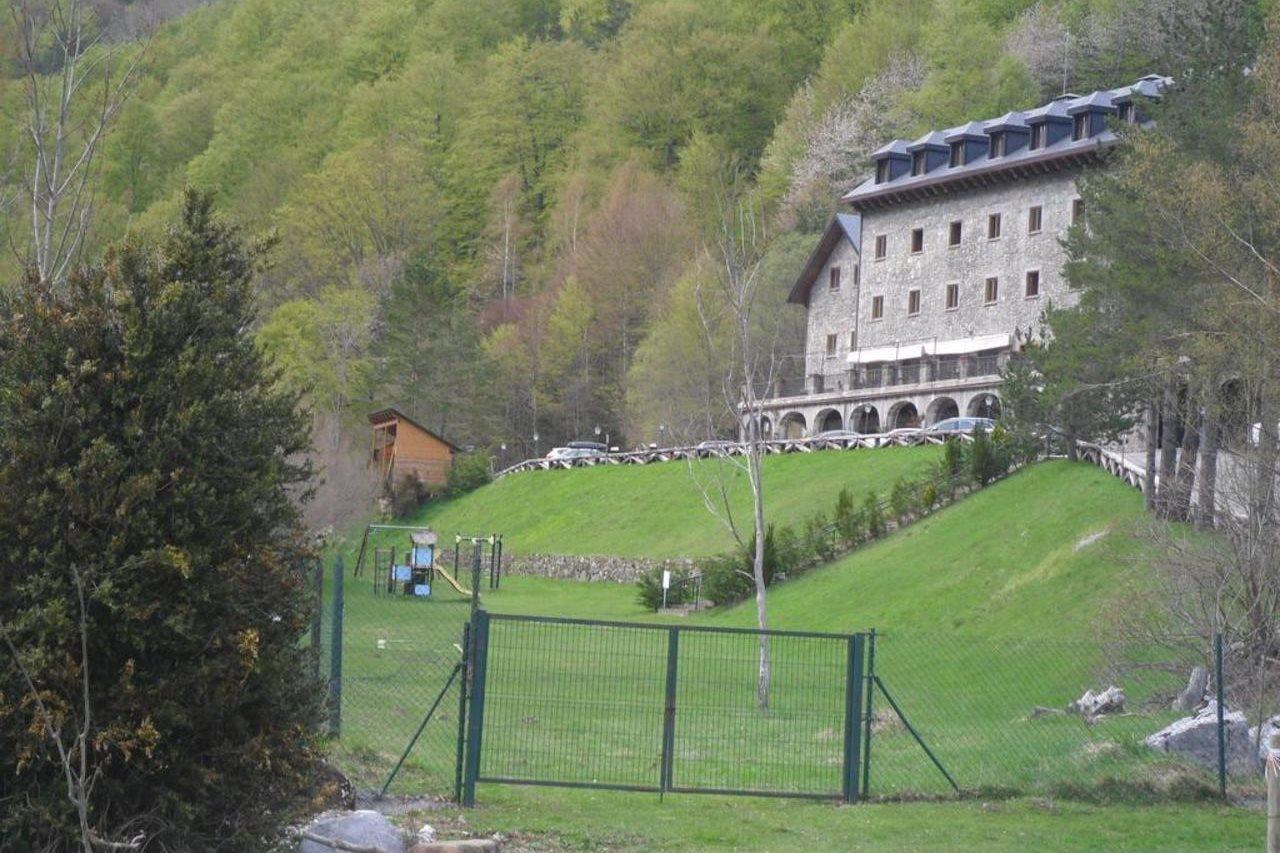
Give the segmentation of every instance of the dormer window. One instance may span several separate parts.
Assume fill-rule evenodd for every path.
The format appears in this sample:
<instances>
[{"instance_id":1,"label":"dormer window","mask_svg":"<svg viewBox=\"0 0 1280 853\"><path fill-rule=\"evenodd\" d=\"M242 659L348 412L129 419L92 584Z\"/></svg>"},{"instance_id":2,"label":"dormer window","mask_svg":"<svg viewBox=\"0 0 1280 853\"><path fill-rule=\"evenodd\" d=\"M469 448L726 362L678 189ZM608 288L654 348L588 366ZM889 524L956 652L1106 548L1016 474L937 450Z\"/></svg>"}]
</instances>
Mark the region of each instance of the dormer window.
<instances>
[{"instance_id":1,"label":"dormer window","mask_svg":"<svg viewBox=\"0 0 1280 853\"><path fill-rule=\"evenodd\" d=\"M876 183L883 183L887 181L889 176L889 162L887 158L878 161L876 165L876 174L875 179Z\"/></svg>"},{"instance_id":2,"label":"dormer window","mask_svg":"<svg viewBox=\"0 0 1280 853\"><path fill-rule=\"evenodd\" d=\"M961 141L950 143L950 159L949 163L952 168L964 165L964 143Z\"/></svg>"},{"instance_id":3,"label":"dormer window","mask_svg":"<svg viewBox=\"0 0 1280 853\"><path fill-rule=\"evenodd\" d=\"M1131 102L1119 104L1118 115L1119 120L1124 123L1134 123L1136 119L1136 114L1135 105Z\"/></svg>"},{"instance_id":4,"label":"dormer window","mask_svg":"<svg viewBox=\"0 0 1280 853\"><path fill-rule=\"evenodd\" d=\"M1075 115L1073 121L1072 137L1073 141L1079 141L1088 137L1089 115L1086 111Z\"/></svg>"},{"instance_id":5,"label":"dormer window","mask_svg":"<svg viewBox=\"0 0 1280 853\"><path fill-rule=\"evenodd\" d=\"M1004 155L1005 151L1005 133L1001 132L992 134L988 156L990 158L996 158Z\"/></svg>"},{"instance_id":6,"label":"dormer window","mask_svg":"<svg viewBox=\"0 0 1280 853\"><path fill-rule=\"evenodd\" d=\"M924 150L913 152L912 157L912 162L911 175L918 176L925 174L926 170L926 159L927 155Z\"/></svg>"},{"instance_id":7,"label":"dormer window","mask_svg":"<svg viewBox=\"0 0 1280 853\"><path fill-rule=\"evenodd\" d=\"M1034 150L1042 148L1046 146L1047 132L1047 123L1042 122L1033 126L1030 142L1030 149Z\"/></svg>"}]
</instances>

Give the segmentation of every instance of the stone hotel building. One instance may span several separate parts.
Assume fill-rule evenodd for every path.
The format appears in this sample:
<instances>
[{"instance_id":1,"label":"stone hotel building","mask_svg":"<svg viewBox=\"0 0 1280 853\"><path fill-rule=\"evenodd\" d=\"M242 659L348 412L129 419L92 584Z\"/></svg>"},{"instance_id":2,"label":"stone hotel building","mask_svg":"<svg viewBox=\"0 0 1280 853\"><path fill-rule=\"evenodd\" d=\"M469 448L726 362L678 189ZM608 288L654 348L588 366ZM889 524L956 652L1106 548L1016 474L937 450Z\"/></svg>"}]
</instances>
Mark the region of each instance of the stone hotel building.
<instances>
[{"instance_id":1,"label":"stone hotel building","mask_svg":"<svg viewBox=\"0 0 1280 853\"><path fill-rule=\"evenodd\" d=\"M1061 274L1065 259L1061 238L1085 213L1075 184L1083 171L1099 164L1118 141L1114 122L1144 123L1144 102L1159 96L1169 79L1150 74L1130 86L1083 95L1064 95L1038 108L925 134L915 141L895 140L873 153L874 173L841 199L847 210L834 216L790 292L789 301L807 308L804 378L778 382L764 401L764 432L775 437L804 437L835 429L875 432L924 425L960 415L998 417L1000 409L999 373L1005 363L1035 329L1047 304L1068 305L1076 298Z\"/></svg>"}]
</instances>

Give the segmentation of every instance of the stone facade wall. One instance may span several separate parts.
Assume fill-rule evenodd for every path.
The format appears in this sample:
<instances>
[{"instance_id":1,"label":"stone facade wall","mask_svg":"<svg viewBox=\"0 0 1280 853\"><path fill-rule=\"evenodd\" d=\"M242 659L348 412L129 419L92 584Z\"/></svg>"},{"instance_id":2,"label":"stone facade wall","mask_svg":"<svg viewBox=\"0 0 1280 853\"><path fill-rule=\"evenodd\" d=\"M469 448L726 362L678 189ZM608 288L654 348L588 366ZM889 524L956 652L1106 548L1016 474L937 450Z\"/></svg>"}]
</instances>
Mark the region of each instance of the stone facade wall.
<instances>
[{"instance_id":1,"label":"stone facade wall","mask_svg":"<svg viewBox=\"0 0 1280 853\"><path fill-rule=\"evenodd\" d=\"M516 555L503 554L503 573L529 575L570 580L627 583L635 582L641 575L651 570L665 567L673 569L692 569L694 560L684 558L664 560L597 555L534 554Z\"/></svg>"},{"instance_id":2,"label":"stone facade wall","mask_svg":"<svg viewBox=\"0 0 1280 853\"><path fill-rule=\"evenodd\" d=\"M805 376L822 375L835 376L845 370L854 327L852 321L858 311L860 285L854 285L855 272L859 264L859 255L847 238L842 235L810 289L807 314L806 357ZM841 287L834 292L829 285L830 269L834 266L841 268ZM826 354L826 339L829 334L837 335L837 348L833 357Z\"/></svg>"},{"instance_id":3,"label":"stone facade wall","mask_svg":"<svg viewBox=\"0 0 1280 853\"><path fill-rule=\"evenodd\" d=\"M945 193L929 200L897 205L863 214L862 229L864 256L858 323L860 346L886 346L935 338L952 339L1025 330L1037 325L1047 303L1073 304L1077 297L1067 288L1062 272L1065 256L1059 241L1071 223L1072 202L1080 195L1075 186L1076 173L1070 171L1009 182L978 190ZM1024 295L1025 273L1031 270L1040 271L1040 297L1028 299ZM995 305L984 305L985 278L999 277L999 299ZM907 316L908 291L919 287L923 299L919 316ZM1028 212L1035 204L1042 207L1042 229L1036 234L1028 233ZM959 284L959 308L945 310L945 288L950 282ZM988 215L1002 214L1001 236L993 241L987 238ZM962 221L962 240L957 248L947 245L951 221ZM875 322L870 319L872 297L884 296L884 318ZM874 260L875 237L880 234L887 235L887 257L883 260ZM911 231L923 227L924 247L921 253L911 253Z\"/></svg>"}]
</instances>

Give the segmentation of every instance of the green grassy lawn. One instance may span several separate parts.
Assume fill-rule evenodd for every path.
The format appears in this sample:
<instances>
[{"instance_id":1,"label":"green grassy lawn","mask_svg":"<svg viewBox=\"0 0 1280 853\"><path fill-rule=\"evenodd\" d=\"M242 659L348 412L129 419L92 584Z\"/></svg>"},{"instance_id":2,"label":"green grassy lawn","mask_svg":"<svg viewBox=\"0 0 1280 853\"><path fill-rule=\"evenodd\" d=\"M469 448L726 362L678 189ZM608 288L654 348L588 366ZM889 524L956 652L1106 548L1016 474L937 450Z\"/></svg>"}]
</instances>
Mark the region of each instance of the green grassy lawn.
<instances>
[{"instance_id":1,"label":"green grassy lawn","mask_svg":"<svg viewBox=\"0 0 1280 853\"><path fill-rule=\"evenodd\" d=\"M650 796L481 785L473 828L555 836L553 847L695 849L706 844L744 848L894 846L913 849L982 844L993 849L1164 849L1250 846L1261 830L1257 815L1193 804L1211 785L1209 776L1149 753L1140 739L1168 721L1167 700L1186 672L1114 671L1099 626L1106 613L1142 587L1141 546L1132 529L1141 512L1141 496L1094 467L1052 461L1032 467L836 562L772 587L769 602L773 628L840 632L877 628L876 670L911 721L967 792L1003 790L995 803L874 804L853 809L794 802L675 795L661 806ZM554 626L498 621L492 635L484 775L653 784L661 736L666 632ZM753 707L755 655L751 640L687 632L681 639L675 784L830 792L839 789L842 662L838 649L818 643L776 643L772 708L764 715ZM451 648L466 614L463 606L380 597L362 580L347 588L346 724L338 759L364 788L381 782L458 653ZM636 603L634 586L512 577L481 599L491 613L660 622ZM870 787L872 796L946 796L948 785L877 693ZM449 789L457 697L449 696L393 789L404 793ZM1133 713L1091 725L1066 714L1032 715L1037 706L1060 709L1084 691L1114 683L1125 687ZM752 626L754 607L748 603L665 624ZM1078 801L1101 785L1111 806L1101 808ZM1047 797L1051 803L1004 798L1010 791ZM556 475L610 475L627 469L589 469ZM1176 810L1158 805L1172 790L1184 801Z\"/></svg>"},{"instance_id":2,"label":"green grassy lawn","mask_svg":"<svg viewBox=\"0 0 1280 853\"><path fill-rule=\"evenodd\" d=\"M738 517L747 517L750 496L744 475L731 461L703 460L695 463L673 462L641 466L602 466L580 469L526 472L509 476L459 499L430 504L416 522L433 526L446 539L456 533L473 534L504 533L505 546L513 553L599 554L653 557L701 556L721 552L732 546L731 536L705 509L699 484L712 487L723 479ZM787 454L764 459L766 498L772 519L779 524L799 524L816 512L830 513L841 488L847 485L859 496L872 487L885 494L899 477L919 475L941 452L935 447L922 447Z\"/></svg>"},{"instance_id":3,"label":"green grassy lawn","mask_svg":"<svg viewBox=\"0 0 1280 853\"><path fill-rule=\"evenodd\" d=\"M503 833L515 849L548 850L744 850L777 851L812 850L943 851L948 850L1021 851L1107 850L1111 851L1260 850L1265 833L1265 816L1255 811L1212 805L1097 806L1078 802L1042 799L864 804L845 806L779 800L686 795L667 797L662 803L653 795L571 790L489 787L476 810L431 812L423 816L446 837Z\"/></svg>"}]
</instances>

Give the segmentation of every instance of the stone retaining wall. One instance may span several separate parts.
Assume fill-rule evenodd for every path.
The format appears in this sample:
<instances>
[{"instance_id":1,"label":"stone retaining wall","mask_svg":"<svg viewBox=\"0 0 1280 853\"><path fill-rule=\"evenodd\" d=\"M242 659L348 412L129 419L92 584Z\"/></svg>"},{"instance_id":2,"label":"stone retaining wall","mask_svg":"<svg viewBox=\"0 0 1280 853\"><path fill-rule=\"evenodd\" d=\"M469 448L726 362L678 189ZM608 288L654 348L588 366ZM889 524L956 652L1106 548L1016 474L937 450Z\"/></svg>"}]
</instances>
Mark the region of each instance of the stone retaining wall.
<instances>
[{"instance_id":1,"label":"stone retaining wall","mask_svg":"<svg viewBox=\"0 0 1280 853\"><path fill-rule=\"evenodd\" d=\"M503 554L503 573L519 574L584 581L601 581L621 583L634 583L642 574L656 568L690 569L695 561L685 558L664 560L595 555L576 555L542 554L508 555Z\"/></svg>"}]
</instances>

